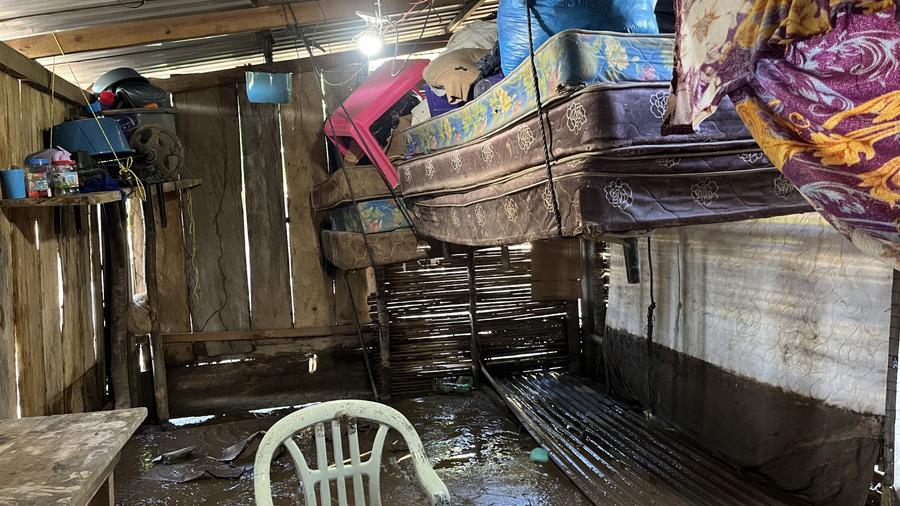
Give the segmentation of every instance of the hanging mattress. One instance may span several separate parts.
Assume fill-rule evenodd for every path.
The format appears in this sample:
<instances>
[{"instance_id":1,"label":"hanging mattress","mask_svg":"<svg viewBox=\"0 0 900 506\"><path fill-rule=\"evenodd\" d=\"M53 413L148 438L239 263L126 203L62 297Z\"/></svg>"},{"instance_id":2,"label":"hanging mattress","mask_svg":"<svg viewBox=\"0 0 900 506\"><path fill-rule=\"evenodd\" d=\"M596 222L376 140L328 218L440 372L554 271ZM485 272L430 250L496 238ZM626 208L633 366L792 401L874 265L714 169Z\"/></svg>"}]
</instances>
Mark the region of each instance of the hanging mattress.
<instances>
[{"instance_id":1,"label":"hanging mattress","mask_svg":"<svg viewBox=\"0 0 900 506\"><path fill-rule=\"evenodd\" d=\"M551 37L534 52L542 103L546 106L550 106L582 87L603 83L648 82L668 83L672 77L674 37L664 35L650 36L607 32L568 30ZM487 92L460 108L436 117L401 132L408 158L473 142L535 114L536 108L531 62L527 60Z\"/></svg>"},{"instance_id":2,"label":"hanging mattress","mask_svg":"<svg viewBox=\"0 0 900 506\"><path fill-rule=\"evenodd\" d=\"M337 267L344 270L354 270L368 267L373 265L366 250L366 241L375 265L386 265L427 258L430 247L428 243L416 236L411 229L401 229L395 231L376 233L364 235L360 233L326 230L322 232L322 246L325 257Z\"/></svg>"},{"instance_id":3,"label":"hanging mattress","mask_svg":"<svg viewBox=\"0 0 900 506\"><path fill-rule=\"evenodd\" d=\"M607 235L627 235L657 228L762 218L811 211L809 204L759 151L696 153L672 158L621 157L580 153L553 163L552 170L564 237L585 236L595 240ZM546 169L542 164L516 172L510 177L463 191L407 197L417 230L420 234L451 243L477 246L519 243L558 237L557 226Z\"/></svg>"},{"instance_id":4,"label":"hanging mattress","mask_svg":"<svg viewBox=\"0 0 900 506\"><path fill-rule=\"evenodd\" d=\"M314 186L311 192L311 202L314 209L318 211L328 210L338 206L351 204L354 198L358 201L380 198L382 199L391 198L392 196L387 184L374 166L358 166L346 167L346 175L340 170L330 175L325 181ZM352 196L350 190L352 186Z\"/></svg>"},{"instance_id":5,"label":"hanging mattress","mask_svg":"<svg viewBox=\"0 0 900 506\"><path fill-rule=\"evenodd\" d=\"M643 159L651 166L655 164L672 165L676 158L689 154L733 151L744 153L750 158L760 158L761 152L728 98L722 101L717 112L701 125L697 134L661 136L660 130L669 92L667 83L595 84L545 110L545 129L552 159L560 159L581 153L589 153L628 160ZM403 194L409 196L458 191L480 185L497 183L523 169L544 163L544 153L539 121L536 115L526 121L504 129L478 142L405 161L397 167Z\"/></svg>"},{"instance_id":6,"label":"hanging mattress","mask_svg":"<svg viewBox=\"0 0 900 506\"><path fill-rule=\"evenodd\" d=\"M333 230L368 233L384 232L406 228L411 226L405 218L398 202L392 199L377 199L357 202L356 211L352 204L333 208L328 211Z\"/></svg>"}]
</instances>

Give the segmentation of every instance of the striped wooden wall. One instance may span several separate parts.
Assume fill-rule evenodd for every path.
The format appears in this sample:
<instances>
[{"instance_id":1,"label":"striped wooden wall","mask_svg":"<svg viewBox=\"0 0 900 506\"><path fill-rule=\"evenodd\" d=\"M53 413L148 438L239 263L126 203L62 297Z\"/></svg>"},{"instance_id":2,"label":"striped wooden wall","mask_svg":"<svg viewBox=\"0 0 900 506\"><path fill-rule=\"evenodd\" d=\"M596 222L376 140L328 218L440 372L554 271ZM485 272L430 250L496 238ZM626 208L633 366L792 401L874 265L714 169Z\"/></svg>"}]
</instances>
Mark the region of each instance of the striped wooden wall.
<instances>
[{"instance_id":1,"label":"striped wooden wall","mask_svg":"<svg viewBox=\"0 0 900 506\"><path fill-rule=\"evenodd\" d=\"M53 208L24 208L8 210L0 214L0 419L16 417L19 411L23 417L100 409L105 391L105 373L101 273L101 238L98 225L98 208L64 208L61 218L59 235L54 232ZM45 147L42 132L65 118L68 105L0 72L0 166L22 165L26 156ZM79 213L84 227L80 233L75 231L75 213Z\"/></svg>"},{"instance_id":2,"label":"striped wooden wall","mask_svg":"<svg viewBox=\"0 0 900 506\"><path fill-rule=\"evenodd\" d=\"M202 185L170 201L169 226L157 240L159 255L160 290L170 295L159 312L162 333L192 332L259 331L355 324L342 272L334 281L325 275L319 261L319 226L327 217L312 210L309 197L312 187L327 177L321 93L313 73L294 74L292 102L282 105L249 103L242 85L211 88L174 94L174 104L179 110L177 129L188 155L184 177L202 179ZM252 353L265 346L283 346L261 340L212 341L165 344L167 363L174 364ZM361 323L370 323L365 271L349 274ZM344 88L346 96L353 90Z\"/></svg>"}]
</instances>

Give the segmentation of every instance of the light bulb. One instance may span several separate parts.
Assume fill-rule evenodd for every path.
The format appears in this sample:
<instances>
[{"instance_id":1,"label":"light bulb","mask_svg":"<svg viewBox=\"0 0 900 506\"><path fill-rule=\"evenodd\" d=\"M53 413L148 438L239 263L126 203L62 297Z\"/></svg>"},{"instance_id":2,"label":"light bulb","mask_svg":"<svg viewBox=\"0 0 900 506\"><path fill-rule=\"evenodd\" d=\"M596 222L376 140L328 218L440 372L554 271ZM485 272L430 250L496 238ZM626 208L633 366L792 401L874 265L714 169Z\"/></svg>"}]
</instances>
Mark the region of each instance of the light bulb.
<instances>
[{"instance_id":1,"label":"light bulb","mask_svg":"<svg viewBox=\"0 0 900 506\"><path fill-rule=\"evenodd\" d=\"M357 46L360 51L367 55L375 55L381 50L384 45L384 41L383 39L376 29L369 29L364 32L361 35L357 40Z\"/></svg>"}]
</instances>

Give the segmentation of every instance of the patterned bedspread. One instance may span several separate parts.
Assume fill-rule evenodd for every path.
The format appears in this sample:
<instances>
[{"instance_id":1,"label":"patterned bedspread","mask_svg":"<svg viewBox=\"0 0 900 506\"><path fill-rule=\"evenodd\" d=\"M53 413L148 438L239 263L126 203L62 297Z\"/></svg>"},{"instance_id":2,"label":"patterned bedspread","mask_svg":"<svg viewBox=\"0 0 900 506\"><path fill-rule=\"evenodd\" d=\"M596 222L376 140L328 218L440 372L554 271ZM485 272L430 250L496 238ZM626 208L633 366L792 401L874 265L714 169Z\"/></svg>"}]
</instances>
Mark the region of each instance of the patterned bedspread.
<instances>
[{"instance_id":1,"label":"patterned bedspread","mask_svg":"<svg viewBox=\"0 0 900 506\"><path fill-rule=\"evenodd\" d=\"M734 0L724 3L717 0L676 0L676 10L680 11L677 40L675 89L668 105L668 124L672 132L683 132L706 118L725 95L730 95L746 125L771 160L825 218L859 248L900 268L900 107L900 30L895 19L895 5L891 0Z\"/></svg>"},{"instance_id":2,"label":"patterned bedspread","mask_svg":"<svg viewBox=\"0 0 900 506\"><path fill-rule=\"evenodd\" d=\"M667 35L651 36L604 32L570 30L558 33L534 52L542 101L547 104L565 96L567 92L597 83L671 81L674 40ZM504 128L535 113L536 109L530 61L526 60L512 73L484 94L460 108L417 125L402 132L402 141L407 148L406 157L410 157L471 142Z\"/></svg>"}]
</instances>

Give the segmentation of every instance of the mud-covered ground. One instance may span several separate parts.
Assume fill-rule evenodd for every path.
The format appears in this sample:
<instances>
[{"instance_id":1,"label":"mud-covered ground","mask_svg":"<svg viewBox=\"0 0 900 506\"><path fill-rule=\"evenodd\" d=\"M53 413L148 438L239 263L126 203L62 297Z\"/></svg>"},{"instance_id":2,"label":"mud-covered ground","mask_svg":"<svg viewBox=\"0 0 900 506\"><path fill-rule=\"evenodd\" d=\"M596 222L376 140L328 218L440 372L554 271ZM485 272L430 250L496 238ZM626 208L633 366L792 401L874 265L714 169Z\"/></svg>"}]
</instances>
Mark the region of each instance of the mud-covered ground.
<instances>
[{"instance_id":1,"label":"mud-covered ground","mask_svg":"<svg viewBox=\"0 0 900 506\"><path fill-rule=\"evenodd\" d=\"M529 454L536 442L482 392L464 396L430 396L396 401L393 406L407 416L420 435L433 466L450 491L454 505L547 505L579 506L590 504L574 485L552 462L537 463L530 460ZM252 465L256 444L230 465L215 460L225 449L256 432L267 429L291 410L276 412L260 412L218 417L198 424L180 426L164 432L155 426L143 427L125 447L115 474L116 504L126 506L218 504L254 505ZM429 504L418 487L407 450L392 431L382 459L382 502L385 506ZM303 504L298 481L289 456L283 454L272 466L274 504ZM150 461L157 455L193 445L197 446L191 457L170 465L154 464ZM220 475L244 473L238 478L209 478L187 483L169 482L203 468ZM359 432L364 460L376 431L361 424ZM311 432L303 435L300 446L311 465L315 456Z\"/></svg>"}]
</instances>

